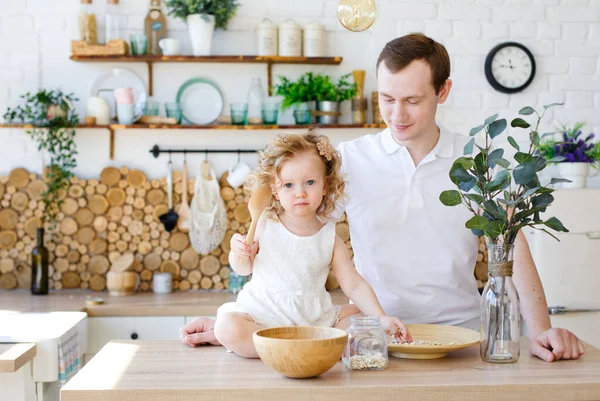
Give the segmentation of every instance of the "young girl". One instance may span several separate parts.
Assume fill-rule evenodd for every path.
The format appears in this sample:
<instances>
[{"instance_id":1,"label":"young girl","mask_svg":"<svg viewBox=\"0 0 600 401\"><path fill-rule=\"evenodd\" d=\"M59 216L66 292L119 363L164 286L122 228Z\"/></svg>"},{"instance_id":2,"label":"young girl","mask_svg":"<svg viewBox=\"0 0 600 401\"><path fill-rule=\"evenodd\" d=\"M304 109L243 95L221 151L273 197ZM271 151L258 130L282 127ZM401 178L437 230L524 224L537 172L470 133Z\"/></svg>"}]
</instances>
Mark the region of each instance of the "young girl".
<instances>
[{"instance_id":1,"label":"young girl","mask_svg":"<svg viewBox=\"0 0 600 401\"><path fill-rule=\"evenodd\" d=\"M254 244L246 246L244 236L236 233L231 240L230 264L237 273L245 276L252 273L252 279L238 295L237 301L225 304L218 309L214 335L222 345L241 356L251 358L258 358L253 342L252 333L264 327L287 326L318 326L347 328L351 314L361 313L380 316L382 326L391 334L411 341L410 335L400 318L386 316L370 285L355 270L345 244L335 233L335 222L327 222L328 214L334 210L336 201L343 194L344 186L340 171L340 158L326 137L309 132L303 135L278 135L260 155L259 171L254 175L254 188L267 183L274 190L271 202L258 221ZM334 306L325 286L330 264L344 293L354 304Z\"/></svg>"}]
</instances>

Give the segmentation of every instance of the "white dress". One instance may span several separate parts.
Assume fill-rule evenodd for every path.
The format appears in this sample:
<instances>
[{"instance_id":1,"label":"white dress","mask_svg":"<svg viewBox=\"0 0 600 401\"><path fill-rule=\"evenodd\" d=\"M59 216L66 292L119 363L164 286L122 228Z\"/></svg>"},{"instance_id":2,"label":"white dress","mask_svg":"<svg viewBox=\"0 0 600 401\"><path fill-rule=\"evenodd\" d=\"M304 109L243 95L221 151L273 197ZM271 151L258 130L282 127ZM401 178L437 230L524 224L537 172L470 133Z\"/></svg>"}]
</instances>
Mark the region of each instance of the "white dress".
<instances>
[{"instance_id":1,"label":"white dress","mask_svg":"<svg viewBox=\"0 0 600 401\"><path fill-rule=\"evenodd\" d=\"M265 229L260 239L260 249L254 260L252 278L238 294L237 301L224 304L217 310L217 317L226 312L240 312L248 314L256 323L266 327L287 326L333 326L337 323L340 307L333 306L330 294L326 291L325 286L333 253L336 234L334 222L329 222L317 233L311 236L301 237L290 232L280 222L267 219Z\"/></svg>"}]
</instances>

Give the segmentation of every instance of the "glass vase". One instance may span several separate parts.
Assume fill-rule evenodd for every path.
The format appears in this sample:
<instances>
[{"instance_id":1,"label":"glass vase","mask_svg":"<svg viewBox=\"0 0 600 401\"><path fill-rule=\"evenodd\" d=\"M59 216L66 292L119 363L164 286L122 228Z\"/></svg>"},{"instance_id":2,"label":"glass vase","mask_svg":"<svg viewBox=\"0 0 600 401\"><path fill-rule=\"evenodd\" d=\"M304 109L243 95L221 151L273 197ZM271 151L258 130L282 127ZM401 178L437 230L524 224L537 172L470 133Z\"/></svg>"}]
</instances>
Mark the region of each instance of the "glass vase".
<instances>
[{"instance_id":1,"label":"glass vase","mask_svg":"<svg viewBox=\"0 0 600 401\"><path fill-rule=\"evenodd\" d=\"M518 360L520 352L520 341L521 325L519 299L517 291L512 279L512 272L514 244L508 244L487 242L488 254L488 281L483 291L481 301L481 335L480 352L482 360L492 363L512 363Z\"/></svg>"}]
</instances>

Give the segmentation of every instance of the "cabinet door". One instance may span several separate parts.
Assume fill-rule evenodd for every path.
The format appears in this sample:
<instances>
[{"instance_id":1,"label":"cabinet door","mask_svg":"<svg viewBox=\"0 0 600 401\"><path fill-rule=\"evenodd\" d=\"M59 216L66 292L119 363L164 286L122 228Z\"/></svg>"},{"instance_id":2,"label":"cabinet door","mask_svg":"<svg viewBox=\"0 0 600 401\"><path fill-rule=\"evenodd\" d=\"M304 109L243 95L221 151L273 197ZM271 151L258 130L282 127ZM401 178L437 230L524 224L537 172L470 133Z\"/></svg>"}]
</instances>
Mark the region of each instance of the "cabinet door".
<instances>
[{"instance_id":1,"label":"cabinet door","mask_svg":"<svg viewBox=\"0 0 600 401\"><path fill-rule=\"evenodd\" d=\"M565 328L571 331L575 334L582 340L596 347L600 347L600 312L586 312L584 313L570 313L551 316L551 322L553 327L561 328Z\"/></svg>"},{"instance_id":2,"label":"cabinet door","mask_svg":"<svg viewBox=\"0 0 600 401\"><path fill-rule=\"evenodd\" d=\"M179 340L179 329L184 325L186 319L182 316L175 317L92 317L88 318L88 353L92 354L97 352L108 342L112 340Z\"/></svg>"}]
</instances>

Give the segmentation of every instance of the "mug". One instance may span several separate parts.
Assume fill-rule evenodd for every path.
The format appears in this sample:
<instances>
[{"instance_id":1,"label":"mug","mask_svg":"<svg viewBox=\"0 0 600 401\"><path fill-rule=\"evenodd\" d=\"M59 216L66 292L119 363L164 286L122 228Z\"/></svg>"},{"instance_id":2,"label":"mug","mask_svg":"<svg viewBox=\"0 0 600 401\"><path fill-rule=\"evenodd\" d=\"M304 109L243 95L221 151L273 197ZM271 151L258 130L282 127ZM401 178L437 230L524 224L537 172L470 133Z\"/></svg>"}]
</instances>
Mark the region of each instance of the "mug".
<instances>
[{"instance_id":1,"label":"mug","mask_svg":"<svg viewBox=\"0 0 600 401\"><path fill-rule=\"evenodd\" d=\"M127 272L113 272L109 271L106 275L106 284L110 295L118 296L131 295L137 288L140 283L140 279L139 275L135 272L125 271Z\"/></svg>"},{"instance_id":2,"label":"mug","mask_svg":"<svg viewBox=\"0 0 600 401\"><path fill-rule=\"evenodd\" d=\"M121 104L119 103L116 105L117 109L117 115L119 124L128 125L133 124L134 120L134 104Z\"/></svg>"},{"instance_id":3,"label":"mug","mask_svg":"<svg viewBox=\"0 0 600 401\"><path fill-rule=\"evenodd\" d=\"M172 277L171 273L157 273L159 272L153 274L153 292L157 294L166 294L172 292Z\"/></svg>"},{"instance_id":4,"label":"mug","mask_svg":"<svg viewBox=\"0 0 600 401\"><path fill-rule=\"evenodd\" d=\"M116 104L133 104L134 102L133 92L132 88L128 88L126 87L124 88L119 88L114 90L113 92Z\"/></svg>"},{"instance_id":5,"label":"mug","mask_svg":"<svg viewBox=\"0 0 600 401\"><path fill-rule=\"evenodd\" d=\"M227 178L228 183L234 188L238 187L244 184L249 175L251 174L252 170L248 164L242 161L238 161L235 166L234 166L229 170Z\"/></svg>"},{"instance_id":6,"label":"mug","mask_svg":"<svg viewBox=\"0 0 600 401\"><path fill-rule=\"evenodd\" d=\"M159 41L158 46L161 48L163 55L176 55L180 54L180 42L178 39L168 38L164 38Z\"/></svg>"}]
</instances>

